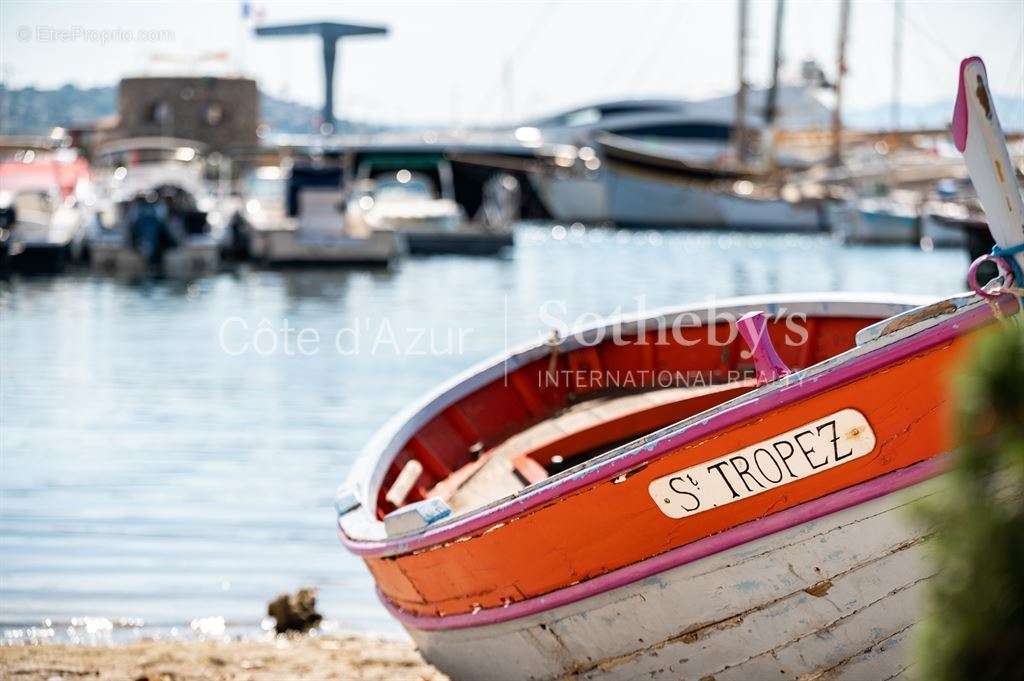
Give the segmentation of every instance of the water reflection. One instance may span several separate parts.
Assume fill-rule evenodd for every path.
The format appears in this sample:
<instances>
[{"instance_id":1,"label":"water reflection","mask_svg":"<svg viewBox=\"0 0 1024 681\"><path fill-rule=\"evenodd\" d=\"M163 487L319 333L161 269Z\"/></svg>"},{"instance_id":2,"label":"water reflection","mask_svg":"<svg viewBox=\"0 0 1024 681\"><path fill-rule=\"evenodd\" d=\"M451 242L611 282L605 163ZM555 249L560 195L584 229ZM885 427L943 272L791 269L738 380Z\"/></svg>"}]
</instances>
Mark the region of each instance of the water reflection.
<instances>
[{"instance_id":1,"label":"water reflection","mask_svg":"<svg viewBox=\"0 0 1024 681\"><path fill-rule=\"evenodd\" d=\"M323 612L346 627L396 632L397 627L378 604L362 563L341 550L334 532L332 493L375 428L405 404L446 378L510 344L551 333L539 310L553 300L567 322L589 312L603 315L748 293L847 290L946 294L960 290L967 256L955 251L839 247L827 237L632 232L577 226L532 225L518 229L518 244L510 258L409 258L395 272L242 269L190 282L156 281L136 284L83 276L13 281L0 286L3 455L0 575L3 583L1 624L23 631L49 620L57 632L79 617L145 623L147 627L190 631L189 621L223 623L225 630L258 629L267 599L305 585L320 586ZM221 328L234 317L256 330L264 321L277 332L274 352L227 352L221 343ZM315 353L285 352L280 330L285 322L293 329L311 329L319 339ZM353 328L363 341L355 351L334 341ZM390 327L395 343L374 344L384 327ZM453 349L444 341L460 331L465 343ZM415 334L420 333L427 353L411 351Z\"/></svg>"},{"instance_id":2,"label":"water reflection","mask_svg":"<svg viewBox=\"0 0 1024 681\"><path fill-rule=\"evenodd\" d=\"M287 298L297 301L311 298L338 301L344 299L351 278L367 278L373 281L384 282L396 276L396 271L386 269L362 271L348 269L328 268L326 269L311 269L285 270L261 273L269 285L281 285Z\"/></svg>"}]
</instances>

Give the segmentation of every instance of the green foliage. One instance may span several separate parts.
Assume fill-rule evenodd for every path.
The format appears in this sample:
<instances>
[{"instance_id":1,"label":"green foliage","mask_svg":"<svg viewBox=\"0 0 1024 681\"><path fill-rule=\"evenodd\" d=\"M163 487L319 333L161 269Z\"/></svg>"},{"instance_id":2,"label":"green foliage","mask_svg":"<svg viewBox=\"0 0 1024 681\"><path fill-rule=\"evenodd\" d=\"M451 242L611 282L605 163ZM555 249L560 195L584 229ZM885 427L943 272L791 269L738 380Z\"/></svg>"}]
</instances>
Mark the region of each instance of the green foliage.
<instances>
[{"instance_id":1,"label":"green foliage","mask_svg":"<svg viewBox=\"0 0 1024 681\"><path fill-rule=\"evenodd\" d=\"M930 585L931 616L924 626L917 676L930 681L999 680L1024 679L1024 329L1018 322L982 340L959 382L958 429L960 448L949 476L949 491L925 510L929 520L937 523L936 552L939 572Z\"/></svg>"}]
</instances>

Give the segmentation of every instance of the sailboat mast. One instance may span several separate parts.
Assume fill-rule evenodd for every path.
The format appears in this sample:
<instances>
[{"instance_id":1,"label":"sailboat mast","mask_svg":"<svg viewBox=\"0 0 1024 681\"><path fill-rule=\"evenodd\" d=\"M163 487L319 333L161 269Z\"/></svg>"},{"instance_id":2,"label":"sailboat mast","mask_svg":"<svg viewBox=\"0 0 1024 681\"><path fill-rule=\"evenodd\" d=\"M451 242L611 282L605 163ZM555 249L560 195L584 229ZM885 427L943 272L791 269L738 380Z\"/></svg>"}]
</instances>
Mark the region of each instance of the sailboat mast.
<instances>
[{"instance_id":1,"label":"sailboat mast","mask_svg":"<svg viewBox=\"0 0 1024 681\"><path fill-rule=\"evenodd\" d=\"M773 41L773 67L771 83L767 96L766 107L764 112L766 123L769 127L773 125L777 114L777 100L782 57L781 53L782 31L784 16L785 0L777 0Z\"/></svg>"},{"instance_id":2,"label":"sailboat mast","mask_svg":"<svg viewBox=\"0 0 1024 681\"><path fill-rule=\"evenodd\" d=\"M848 34L850 10L850 0L842 0L840 7L840 22L837 55L837 62L835 84L835 105L832 117L832 140L831 163L835 166L841 165L842 159L842 107L843 81L847 70L846 63L846 50Z\"/></svg>"},{"instance_id":3,"label":"sailboat mast","mask_svg":"<svg viewBox=\"0 0 1024 681\"><path fill-rule=\"evenodd\" d=\"M903 8L902 0L894 0L893 45L893 51L891 107L891 119L890 124L892 129L896 130L900 128L901 103L900 98L902 71L902 42Z\"/></svg>"},{"instance_id":4,"label":"sailboat mast","mask_svg":"<svg viewBox=\"0 0 1024 681\"><path fill-rule=\"evenodd\" d=\"M785 0L776 0L776 9L773 42L773 54L771 83L767 94L764 113L766 134L768 135L767 156L768 166L774 170L777 164L776 128L775 123L778 111L778 93L780 82L780 74L782 59L782 29L784 18Z\"/></svg>"},{"instance_id":5,"label":"sailboat mast","mask_svg":"<svg viewBox=\"0 0 1024 681\"><path fill-rule=\"evenodd\" d=\"M746 131L747 91L746 69L747 55L746 51L747 43L747 29L749 4L748 0L738 0L738 21L739 27L738 50L738 89L735 101L735 118L734 131L737 157L740 163L746 162Z\"/></svg>"}]
</instances>

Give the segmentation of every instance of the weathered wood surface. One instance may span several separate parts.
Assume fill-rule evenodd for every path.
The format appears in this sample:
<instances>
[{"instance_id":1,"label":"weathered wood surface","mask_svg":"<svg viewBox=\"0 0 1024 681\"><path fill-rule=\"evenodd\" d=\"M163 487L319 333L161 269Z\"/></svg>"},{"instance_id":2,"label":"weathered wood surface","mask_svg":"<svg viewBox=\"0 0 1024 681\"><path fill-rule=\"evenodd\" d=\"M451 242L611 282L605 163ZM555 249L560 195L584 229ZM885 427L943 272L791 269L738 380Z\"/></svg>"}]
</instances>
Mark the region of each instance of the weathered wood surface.
<instances>
[{"instance_id":1,"label":"weathered wood surface","mask_svg":"<svg viewBox=\"0 0 1024 681\"><path fill-rule=\"evenodd\" d=\"M669 388L633 394L598 397L577 404L514 435L482 455L479 461L468 465L466 475L461 470L437 484L431 495L446 499L454 513L470 511L522 490L527 483L514 473L515 460L527 457L548 464L554 453L570 458L585 451L629 437L636 437L687 417L716 402L723 402L755 387L753 380L740 380L729 384L691 388Z\"/></svg>"},{"instance_id":2,"label":"weathered wood surface","mask_svg":"<svg viewBox=\"0 0 1024 681\"><path fill-rule=\"evenodd\" d=\"M909 504L934 492L942 483L941 477L818 519L618 589L543 614L481 628L431 632L409 630L427 659L455 679L548 679L566 676L583 679L755 679L884 679L901 674L908 665L907 646L913 626L921 618L920 597L931 571L928 559L927 529L912 522Z\"/></svg>"}]
</instances>

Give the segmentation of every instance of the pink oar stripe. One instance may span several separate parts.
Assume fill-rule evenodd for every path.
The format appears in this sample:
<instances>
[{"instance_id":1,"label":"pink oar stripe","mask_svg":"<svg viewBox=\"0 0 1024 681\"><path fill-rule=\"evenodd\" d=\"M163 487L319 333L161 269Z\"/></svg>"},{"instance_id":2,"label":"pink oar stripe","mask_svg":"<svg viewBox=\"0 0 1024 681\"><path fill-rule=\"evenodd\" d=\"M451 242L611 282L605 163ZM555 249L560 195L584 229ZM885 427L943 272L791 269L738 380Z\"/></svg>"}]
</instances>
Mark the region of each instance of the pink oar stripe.
<instances>
[{"instance_id":1,"label":"pink oar stripe","mask_svg":"<svg viewBox=\"0 0 1024 681\"><path fill-rule=\"evenodd\" d=\"M966 99L966 85L964 79L964 70L970 63L983 61L978 57L974 56L962 60L959 71L958 88L955 103L951 129L955 145L958 151L962 153L966 148L969 126L969 114Z\"/></svg>"},{"instance_id":2,"label":"pink oar stripe","mask_svg":"<svg viewBox=\"0 0 1024 681\"><path fill-rule=\"evenodd\" d=\"M823 497L732 528L720 533L577 584L502 607L484 609L474 613L464 613L445 616L427 616L411 614L395 606L378 590L378 597L393 616L409 628L428 631L451 630L491 625L545 612L614 590L680 566L765 537L772 534L872 500L909 487L935 476L944 470L948 456L927 460Z\"/></svg>"}]
</instances>

